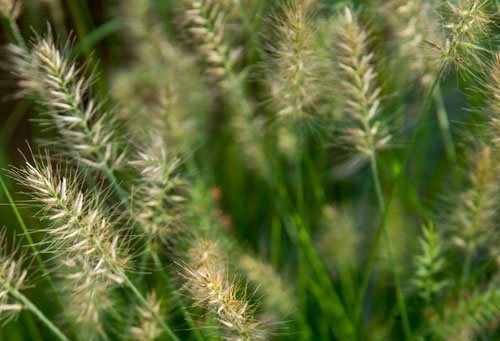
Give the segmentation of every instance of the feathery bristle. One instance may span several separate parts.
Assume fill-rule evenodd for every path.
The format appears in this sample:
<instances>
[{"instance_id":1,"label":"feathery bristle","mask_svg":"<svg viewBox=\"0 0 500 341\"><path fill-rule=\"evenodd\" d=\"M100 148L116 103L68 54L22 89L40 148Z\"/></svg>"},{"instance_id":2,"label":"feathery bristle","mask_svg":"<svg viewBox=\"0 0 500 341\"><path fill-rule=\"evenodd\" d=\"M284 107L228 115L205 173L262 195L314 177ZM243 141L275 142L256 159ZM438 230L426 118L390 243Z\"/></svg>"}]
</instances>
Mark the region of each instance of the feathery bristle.
<instances>
[{"instance_id":1,"label":"feathery bristle","mask_svg":"<svg viewBox=\"0 0 500 341\"><path fill-rule=\"evenodd\" d=\"M384 147L390 142L391 138L385 123L380 117L381 93L381 88L376 86L377 74L372 64L373 54L369 52L368 41L368 33L359 26L357 16L347 7L341 19L334 51L338 60L338 69L341 89L345 97L344 103L346 111L357 126L343 129L342 140L355 147L358 152L367 156Z\"/></svg>"}]
</instances>

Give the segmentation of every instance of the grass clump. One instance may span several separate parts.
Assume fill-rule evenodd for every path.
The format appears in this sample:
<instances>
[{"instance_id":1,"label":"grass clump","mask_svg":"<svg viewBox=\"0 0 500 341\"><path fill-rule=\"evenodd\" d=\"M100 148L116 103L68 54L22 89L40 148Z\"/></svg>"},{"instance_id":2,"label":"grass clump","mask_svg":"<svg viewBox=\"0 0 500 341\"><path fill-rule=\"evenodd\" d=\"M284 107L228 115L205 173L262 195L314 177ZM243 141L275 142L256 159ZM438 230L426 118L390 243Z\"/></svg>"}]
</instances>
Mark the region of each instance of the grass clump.
<instances>
[{"instance_id":1,"label":"grass clump","mask_svg":"<svg viewBox=\"0 0 500 341\"><path fill-rule=\"evenodd\" d=\"M498 49L498 3L487 0L404 0L352 2L299 0L265 1L188 0L176 2L145 0L120 3L0 0L2 80L0 94L7 101L0 117L0 225L5 225L0 235L0 339L13 340L389 340L496 340L500 316L498 232L500 189L500 59Z\"/></svg>"}]
</instances>

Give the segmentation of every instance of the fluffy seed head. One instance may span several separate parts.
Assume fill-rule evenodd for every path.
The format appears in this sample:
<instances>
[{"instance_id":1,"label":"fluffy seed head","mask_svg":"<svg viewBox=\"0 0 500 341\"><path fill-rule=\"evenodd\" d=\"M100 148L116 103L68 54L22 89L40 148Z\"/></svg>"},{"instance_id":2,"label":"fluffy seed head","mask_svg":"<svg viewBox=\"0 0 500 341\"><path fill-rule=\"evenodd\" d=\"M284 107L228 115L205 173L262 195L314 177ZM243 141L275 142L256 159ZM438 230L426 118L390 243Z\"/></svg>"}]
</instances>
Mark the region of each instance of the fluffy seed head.
<instances>
[{"instance_id":1,"label":"fluffy seed head","mask_svg":"<svg viewBox=\"0 0 500 341\"><path fill-rule=\"evenodd\" d=\"M138 316L138 320L139 324L131 327L130 331L133 340L144 341L154 341L162 334L163 330L159 325L157 320L151 311L140 307L136 307L136 312ZM153 292L148 293L146 299L151 309L155 312L157 316L161 316L161 301L159 300L155 291L151 291Z\"/></svg>"},{"instance_id":2,"label":"fluffy seed head","mask_svg":"<svg viewBox=\"0 0 500 341\"><path fill-rule=\"evenodd\" d=\"M291 122L299 122L304 123L304 119L312 118L314 113L312 108L321 91L318 75L321 71L321 64L316 52L311 45L314 31L314 22L311 18L310 8L300 2L293 2L283 7L284 14L274 14L271 20L275 30L275 35L270 43L271 58L270 73L274 77L270 81L274 101L278 110L278 118Z\"/></svg>"},{"instance_id":3,"label":"fluffy seed head","mask_svg":"<svg viewBox=\"0 0 500 341\"><path fill-rule=\"evenodd\" d=\"M259 292L263 298L262 303L266 310L270 312L272 311L277 313L275 318L279 323L280 319L293 313L296 308L296 303L293 291L274 270L271 266L250 256L246 255L239 259L238 265L247 276L250 282L255 283L259 288Z\"/></svg>"},{"instance_id":4,"label":"fluffy seed head","mask_svg":"<svg viewBox=\"0 0 500 341\"><path fill-rule=\"evenodd\" d=\"M225 34L226 19L225 17L224 4L217 0L188 0L189 9L186 10L185 15L186 20L189 26L188 31L200 44L197 49L208 65L208 74L218 79L223 79L231 72L234 63L237 59L239 54L238 50L231 50L226 42Z\"/></svg>"},{"instance_id":5,"label":"fluffy seed head","mask_svg":"<svg viewBox=\"0 0 500 341\"><path fill-rule=\"evenodd\" d=\"M322 215L320 223L321 228L315 240L316 247L324 259L332 259L332 262L328 262L332 272L348 269L356 266L359 260L359 246L361 238L351 215L348 210L337 209L330 205L326 205L323 209Z\"/></svg>"},{"instance_id":6,"label":"fluffy seed head","mask_svg":"<svg viewBox=\"0 0 500 341\"><path fill-rule=\"evenodd\" d=\"M489 0L450 0L444 2L442 13L442 22L446 32L446 40L441 44L442 56L445 63L452 62L462 70L472 74L472 70L476 71L484 66L482 55L490 52L483 45L483 40L487 38L489 29L492 22L491 16L488 12Z\"/></svg>"},{"instance_id":7,"label":"fluffy seed head","mask_svg":"<svg viewBox=\"0 0 500 341\"><path fill-rule=\"evenodd\" d=\"M497 200L500 190L500 183L498 180L498 165L494 160L492 153L492 149L487 145L481 144L471 152L470 161L471 169L468 176L468 184L469 188L458 196L458 203L448 217L450 229L454 232L454 243L471 251L485 244L494 240L499 236L496 228Z\"/></svg>"},{"instance_id":8,"label":"fluffy seed head","mask_svg":"<svg viewBox=\"0 0 500 341\"><path fill-rule=\"evenodd\" d=\"M17 20L20 15L22 11L22 2L18 0L0 0L0 15L8 19L13 20Z\"/></svg>"},{"instance_id":9,"label":"fluffy seed head","mask_svg":"<svg viewBox=\"0 0 500 341\"><path fill-rule=\"evenodd\" d=\"M241 146L249 166L266 175L268 174L268 166L264 149L262 144L263 138L261 123L253 117L253 109L245 94L243 81L245 73L235 73L234 65L240 55L241 49L234 49L230 47L227 41L225 17L230 6L226 1L212 0L187 0L189 8L185 13L188 29L191 34L199 44L198 49L199 53L208 64L208 72L229 95L227 96L231 106L237 111L231 118L231 125L233 130L238 132L235 137L237 141Z\"/></svg>"},{"instance_id":10,"label":"fluffy seed head","mask_svg":"<svg viewBox=\"0 0 500 341\"><path fill-rule=\"evenodd\" d=\"M384 7L384 16L389 22L393 28L396 39L396 48L400 57L407 65L410 79L418 82L423 86L429 86L434 79L434 75L437 71L437 65L428 47L425 42L432 40L437 33L438 21L435 12L436 8L432 1L422 0L391 0Z\"/></svg>"},{"instance_id":11,"label":"fluffy seed head","mask_svg":"<svg viewBox=\"0 0 500 341\"><path fill-rule=\"evenodd\" d=\"M195 242L193 250L189 254L190 264L183 266L183 275L186 280L185 287L198 305L216 314L228 340L256 340L265 339L267 333L263 327L261 322L253 317L253 307L244 298L240 298L239 291L235 283L229 279L227 267L221 259L221 252L219 243L215 240L200 239Z\"/></svg>"},{"instance_id":12,"label":"fluffy seed head","mask_svg":"<svg viewBox=\"0 0 500 341\"><path fill-rule=\"evenodd\" d=\"M497 323L500 312L500 289L496 283L492 283L491 287L486 289L480 290L477 289L472 292L462 291L454 301L448 303L444 307L442 316L433 320L433 328L440 333L443 338L449 340L469 340L474 339L474 336L479 334L482 330L490 325Z\"/></svg>"},{"instance_id":13,"label":"fluffy seed head","mask_svg":"<svg viewBox=\"0 0 500 341\"><path fill-rule=\"evenodd\" d=\"M48 159L31 163L27 162L24 168L12 171L14 178L27 189L32 201L40 207L40 213L51 225L43 231L49 236L44 243L45 247L45 252L63 255L72 260L82 268L91 270L93 276L97 279L109 280L118 284L123 283L122 276L129 264L128 245L117 232L112 224L113 212L104 212L101 195L83 191L81 181L83 174L72 174L67 171L62 173L60 169L54 169ZM85 275L79 272L72 275Z\"/></svg>"},{"instance_id":14,"label":"fluffy seed head","mask_svg":"<svg viewBox=\"0 0 500 341\"><path fill-rule=\"evenodd\" d=\"M500 151L500 53L496 52L495 60L488 73L490 79L487 86L487 96L489 97L488 106L491 115L490 122L490 137L496 152Z\"/></svg>"},{"instance_id":15,"label":"fluffy seed head","mask_svg":"<svg viewBox=\"0 0 500 341\"><path fill-rule=\"evenodd\" d=\"M411 282L418 292L419 296L429 303L433 296L433 295L442 290L447 283L444 281L437 279L436 276L443 270L445 263L443 256L442 242L436 229L432 226L427 226L423 228L423 236L419 239L420 249L414 260L416 269Z\"/></svg>"},{"instance_id":16,"label":"fluffy seed head","mask_svg":"<svg viewBox=\"0 0 500 341\"><path fill-rule=\"evenodd\" d=\"M84 256L78 256L78 255L66 260L60 260L61 266L59 269L59 273L62 278L59 283L61 287L61 292L64 293L68 315L74 318L80 329L80 334L90 339L97 335L101 336L105 336L104 320L107 313L112 310L114 302L112 298L113 292L116 282L102 277L102 269L94 269Z\"/></svg>"},{"instance_id":17,"label":"fluffy seed head","mask_svg":"<svg viewBox=\"0 0 500 341\"><path fill-rule=\"evenodd\" d=\"M91 88L93 77L85 78L85 67L80 67L68 57L69 51L69 43L60 50L49 32L46 37L38 36L29 51L18 46L10 45L10 50L13 56L13 67L16 74L20 79L19 83L22 94L31 95L47 109L41 124L58 131L63 139L56 141L46 141L46 145L60 149L64 146L62 152L70 157L76 158L90 166L99 169L106 168L113 169L118 168L125 156L125 150L119 143L116 135L117 127L116 114L104 109L104 103L92 99Z\"/></svg>"},{"instance_id":18,"label":"fluffy seed head","mask_svg":"<svg viewBox=\"0 0 500 341\"><path fill-rule=\"evenodd\" d=\"M221 249L220 243L215 240L198 237L193 244L194 247L191 247L188 252L189 263L192 268L196 268L205 267L209 264L215 267L223 266L224 260L223 252Z\"/></svg>"},{"instance_id":19,"label":"fluffy seed head","mask_svg":"<svg viewBox=\"0 0 500 341\"><path fill-rule=\"evenodd\" d=\"M345 110L357 127L346 127L342 133L342 139L363 155L368 155L384 147L390 142L391 138L385 123L380 117L381 95L381 89L376 84L377 73L372 65L373 54L369 52L368 43L368 33L362 29L355 14L347 7L341 20L334 47L334 52L338 61L337 65L340 81L341 90L345 98L344 102Z\"/></svg>"},{"instance_id":20,"label":"fluffy seed head","mask_svg":"<svg viewBox=\"0 0 500 341\"><path fill-rule=\"evenodd\" d=\"M183 227L184 215L184 208L182 204L186 201L187 193L186 182L179 175L178 169L181 163L179 158L167 152L163 145L161 144L162 140L158 141L154 138L152 138L154 142L146 149L138 153L136 160L129 162L140 174L140 179L134 200L135 204L139 207L135 217L149 237L153 238L158 237L163 238L173 233L177 232Z\"/></svg>"},{"instance_id":21,"label":"fluffy seed head","mask_svg":"<svg viewBox=\"0 0 500 341\"><path fill-rule=\"evenodd\" d=\"M60 265L59 272L63 278L63 291L68 297L68 311L84 329L103 334L105 330L102 326L103 316L113 305L109 298L114 288L123 284L125 273L129 268L131 257L128 251L128 241L122 237L113 221L119 219L112 209L104 211L102 194L94 192L84 192L82 188L83 174L74 173L53 167L48 156L40 161L27 162L24 168L14 170L10 173L27 191L32 203L39 207L39 215L48 222L48 227L42 230L46 237L41 244L43 252L53 254Z\"/></svg>"},{"instance_id":22,"label":"fluffy seed head","mask_svg":"<svg viewBox=\"0 0 500 341\"><path fill-rule=\"evenodd\" d=\"M152 10L152 0L128 0L123 2L122 10L127 24L127 29L123 37L133 49L135 57L127 67L120 71L113 79L112 95L121 103L126 116L124 122L131 138L141 145L146 137L153 131L155 136L160 135L165 137L170 145L175 147L179 152L190 152L199 142L200 134L192 134L193 129L197 129L200 122L200 108L208 108L208 98L206 91L205 84L202 80L197 67L195 58L172 44L159 19Z\"/></svg>"}]
</instances>

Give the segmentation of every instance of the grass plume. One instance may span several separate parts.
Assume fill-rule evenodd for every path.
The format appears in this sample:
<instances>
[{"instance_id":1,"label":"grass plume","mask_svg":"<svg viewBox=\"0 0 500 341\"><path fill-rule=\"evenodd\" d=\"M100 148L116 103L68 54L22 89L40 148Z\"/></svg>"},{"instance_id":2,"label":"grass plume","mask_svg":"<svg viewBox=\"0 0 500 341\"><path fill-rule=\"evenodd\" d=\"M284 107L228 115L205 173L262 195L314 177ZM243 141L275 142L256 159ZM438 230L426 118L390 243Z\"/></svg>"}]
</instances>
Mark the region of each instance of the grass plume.
<instances>
[{"instance_id":1,"label":"grass plume","mask_svg":"<svg viewBox=\"0 0 500 341\"><path fill-rule=\"evenodd\" d=\"M343 129L341 140L353 147L361 154L367 156L384 147L392 140L386 124L381 118L381 88L376 85L377 74L372 64L373 56L369 49L369 35L360 25L356 15L350 8L346 8L341 18L340 27L337 33L337 38L334 44L334 54L338 61L337 65L344 99L345 110L356 126Z\"/></svg>"},{"instance_id":2,"label":"grass plume","mask_svg":"<svg viewBox=\"0 0 500 341\"><path fill-rule=\"evenodd\" d=\"M10 20L17 20L20 15L22 11L22 2L17 0L0 0L0 14L4 17L9 19Z\"/></svg>"},{"instance_id":3,"label":"grass plume","mask_svg":"<svg viewBox=\"0 0 500 341\"><path fill-rule=\"evenodd\" d=\"M93 82L93 76L85 77L85 67L79 66L69 56L69 46L68 42L62 49L58 48L50 30L46 37L38 36L29 51L20 46L10 45L9 48L12 54L12 62L15 73L20 79L19 84L23 94L34 96L47 109L41 123L51 129L56 129L61 136L61 140L55 143L51 141L45 141L46 146L59 149L64 145L63 154L77 159L94 168L113 170L119 168L126 154L124 148L117 139L117 125L116 115L104 108L105 105L92 97L91 87Z\"/></svg>"},{"instance_id":4,"label":"grass plume","mask_svg":"<svg viewBox=\"0 0 500 341\"><path fill-rule=\"evenodd\" d=\"M220 249L220 245L216 241L203 239L198 239L194 247L191 251L190 262L182 268L186 282L186 288L190 293L197 305L204 307L210 312L215 314L222 328L226 331L225 334L227 339L254 340L265 339L267 332L262 322L253 317L253 307L246 299L241 297L241 293L235 284L231 279Z\"/></svg>"},{"instance_id":5,"label":"grass plume","mask_svg":"<svg viewBox=\"0 0 500 341\"><path fill-rule=\"evenodd\" d=\"M276 103L278 119L293 123L303 124L315 116L312 107L321 93L321 85L318 75L321 71L321 61L312 45L314 30L314 22L311 18L313 10L307 5L300 2L291 2L282 8L283 13L276 13L271 20L276 31L270 44L271 59L269 68L274 77L270 80L273 99Z\"/></svg>"}]
</instances>

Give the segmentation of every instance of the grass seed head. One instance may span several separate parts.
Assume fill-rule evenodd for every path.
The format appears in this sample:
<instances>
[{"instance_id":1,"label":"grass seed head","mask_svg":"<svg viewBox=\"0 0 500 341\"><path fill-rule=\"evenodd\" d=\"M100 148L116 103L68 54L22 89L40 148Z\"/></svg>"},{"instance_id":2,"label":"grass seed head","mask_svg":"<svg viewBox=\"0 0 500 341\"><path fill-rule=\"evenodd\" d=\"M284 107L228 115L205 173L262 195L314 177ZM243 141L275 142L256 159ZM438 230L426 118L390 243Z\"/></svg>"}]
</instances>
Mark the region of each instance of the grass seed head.
<instances>
[{"instance_id":1,"label":"grass seed head","mask_svg":"<svg viewBox=\"0 0 500 341\"><path fill-rule=\"evenodd\" d=\"M215 313L221 326L225 330L226 340L260 340L266 338L267 332L260 320L254 318L254 307L244 298L240 298L238 287L228 276L228 269L221 252L221 247L218 241L202 238L198 238L194 244L192 250L188 253L189 263L183 267L183 275L186 280L185 286L197 305L203 307L208 311Z\"/></svg>"},{"instance_id":2,"label":"grass seed head","mask_svg":"<svg viewBox=\"0 0 500 341\"><path fill-rule=\"evenodd\" d=\"M27 271L22 268L23 257L16 257L17 249L15 249L10 253L5 236L6 232L3 228L0 232L0 321L7 322L16 317L19 312L23 310L23 305L16 300L12 294L21 290L26 287Z\"/></svg>"},{"instance_id":3,"label":"grass seed head","mask_svg":"<svg viewBox=\"0 0 500 341\"><path fill-rule=\"evenodd\" d=\"M369 156L377 150L386 147L391 140L386 123L381 118L381 88L376 85L378 75L373 65L373 54L369 50L369 35L360 25L356 14L349 8L345 8L344 12L340 19L340 26L337 33L333 51L337 60L337 70L339 79L340 89L344 96L344 107L355 126L344 128L342 132L342 141L353 147L363 155Z\"/></svg>"},{"instance_id":4,"label":"grass seed head","mask_svg":"<svg viewBox=\"0 0 500 341\"><path fill-rule=\"evenodd\" d=\"M293 291L274 269L271 265L265 263L248 255L243 255L238 262L238 267L243 270L250 282L254 283L258 288L258 293L262 298L262 304L265 308L266 315L277 315L272 317L278 323L286 316L293 314L297 303L295 299ZM275 314L270 313L275 311Z\"/></svg>"},{"instance_id":5,"label":"grass seed head","mask_svg":"<svg viewBox=\"0 0 500 341\"><path fill-rule=\"evenodd\" d=\"M423 235L419 240L420 247L419 252L414 258L415 268L415 272L412 279L412 283L418 292L418 295L427 302L430 302L434 295L442 290L447 285L446 281L441 280L436 277L444 270L445 262L443 255L443 248L442 241L438 232L433 226L426 226L422 229Z\"/></svg>"},{"instance_id":6,"label":"grass seed head","mask_svg":"<svg viewBox=\"0 0 500 341\"><path fill-rule=\"evenodd\" d=\"M126 150L117 139L118 126L116 112L111 112L105 109L105 104L93 98L91 89L94 76L85 77L85 66L79 66L69 56L69 40L61 50L57 45L50 31L45 37L37 36L29 51L19 46L10 45L14 72L20 79L19 84L22 95L31 95L47 109L41 121L41 125L57 130L61 137L58 141L44 141L47 146L59 149L70 158L76 159L94 168L101 169L114 169L119 167L126 155Z\"/></svg>"},{"instance_id":7,"label":"grass seed head","mask_svg":"<svg viewBox=\"0 0 500 341\"><path fill-rule=\"evenodd\" d=\"M49 223L49 227L43 230L47 234L47 239L43 244L46 252L61 256L65 255L68 260L72 260L86 270L91 270L96 279L109 280L118 284L123 284L122 275L128 267L131 258L128 253L128 242L118 234L112 222L113 212L104 211L102 195L90 192L84 192L82 188L84 174L67 172L53 167L50 161L47 157L41 161L27 162L24 168L13 170L12 175L28 192L33 203L40 208L40 216ZM82 274L78 272L73 275Z\"/></svg>"},{"instance_id":8,"label":"grass seed head","mask_svg":"<svg viewBox=\"0 0 500 341\"><path fill-rule=\"evenodd\" d=\"M137 186L133 199L138 211L135 215L143 230L150 238L158 237L163 238L179 232L184 228L185 210L183 205L187 200L188 193L187 182L179 175L180 159L166 151L160 138L159 144L152 142L150 146L139 152L136 159L130 162L140 175L140 179ZM157 140L153 136L152 140Z\"/></svg>"},{"instance_id":9,"label":"grass seed head","mask_svg":"<svg viewBox=\"0 0 500 341\"><path fill-rule=\"evenodd\" d=\"M137 307L136 312L138 316L138 325L135 325L130 328L131 339L141 341L153 341L160 337L164 330L159 325L157 320L151 311L143 308L144 307ZM147 294L146 299L150 307L153 309L157 316L162 316L162 303L157 296L156 291L152 291Z\"/></svg>"},{"instance_id":10,"label":"grass seed head","mask_svg":"<svg viewBox=\"0 0 500 341\"><path fill-rule=\"evenodd\" d=\"M491 115L490 120L490 128L489 126L490 136L491 140L496 152L500 152L500 54L498 51L495 56L495 60L491 66L488 70L488 74L489 80L487 83L486 92L489 98L488 102L487 109L489 109Z\"/></svg>"},{"instance_id":11,"label":"grass seed head","mask_svg":"<svg viewBox=\"0 0 500 341\"><path fill-rule=\"evenodd\" d=\"M489 0L450 0L443 3L442 8L442 16L441 20L444 28L446 37L444 41L440 43L442 57L445 64L453 64L461 70L474 77L478 70L485 67L485 60L484 55L490 53L489 49L485 47L485 42L488 38L492 23L492 18Z\"/></svg>"},{"instance_id":12,"label":"grass seed head","mask_svg":"<svg viewBox=\"0 0 500 341\"><path fill-rule=\"evenodd\" d=\"M195 40L201 44L197 47L200 54L208 66L207 73L220 81L227 77L232 70L235 62L238 56L237 50L231 50L226 41L226 14L224 4L217 0L188 0L187 3L189 7L185 13L185 18L188 24L188 30Z\"/></svg>"},{"instance_id":13,"label":"grass seed head","mask_svg":"<svg viewBox=\"0 0 500 341\"><path fill-rule=\"evenodd\" d=\"M422 0L391 0L383 8L384 19L387 19L394 31L395 39L394 44L400 58L404 61L411 80L419 82L421 86L427 87L430 86L438 70L438 66L430 49L425 42L433 40L438 33L439 22L435 12L436 8L432 1Z\"/></svg>"},{"instance_id":14,"label":"grass seed head","mask_svg":"<svg viewBox=\"0 0 500 341\"><path fill-rule=\"evenodd\" d=\"M278 110L278 118L288 122L304 124L315 115L312 107L321 93L320 75L322 70L322 62L312 44L315 26L310 7L299 1L295 1L284 6L283 13L276 13L271 18L271 22L274 27L275 34L269 44L271 54L268 74L273 76L270 80L273 99Z\"/></svg>"},{"instance_id":15,"label":"grass seed head","mask_svg":"<svg viewBox=\"0 0 500 341\"><path fill-rule=\"evenodd\" d=\"M0 0L0 15L10 20L14 21L18 19L21 14L22 10L22 2L19 0Z\"/></svg>"}]
</instances>

